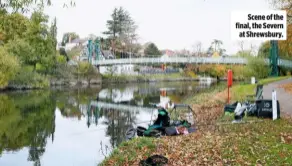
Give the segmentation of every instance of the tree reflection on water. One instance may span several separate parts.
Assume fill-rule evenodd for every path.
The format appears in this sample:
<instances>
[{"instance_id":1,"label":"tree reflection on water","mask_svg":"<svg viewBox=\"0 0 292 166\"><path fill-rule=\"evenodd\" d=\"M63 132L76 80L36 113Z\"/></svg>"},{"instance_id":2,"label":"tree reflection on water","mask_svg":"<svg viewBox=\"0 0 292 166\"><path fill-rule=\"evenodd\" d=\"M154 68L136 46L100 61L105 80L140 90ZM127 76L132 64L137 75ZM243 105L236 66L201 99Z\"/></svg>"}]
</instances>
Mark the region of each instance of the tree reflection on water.
<instances>
[{"instance_id":1,"label":"tree reflection on water","mask_svg":"<svg viewBox=\"0 0 292 166\"><path fill-rule=\"evenodd\" d=\"M139 108L150 107L149 103L157 103L170 99L175 102L180 102L182 97L191 93L185 84L172 83L168 86L164 85L156 85L140 84L134 86L130 85L126 87L111 87L102 89L98 88L60 90L42 91L35 91L4 93L0 93L0 161L4 157L6 161L11 162L10 158L3 155L12 152L16 153L21 150L28 149L27 161L31 161L36 165L41 165L41 159L46 152L46 147L49 141L54 142L54 136L56 125L56 114L57 116L57 122L61 121L61 124L57 123L62 129L62 131L66 130L75 131L76 125L80 126L85 125L82 127L76 127L84 133L94 132L98 133L92 137L105 137L101 143L101 149L110 150L117 146L126 139L125 134L128 129L143 121L151 120L152 113L147 110L143 110ZM85 136L78 138L74 138L71 143L76 143L73 141L83 141ZM57 138L63 143L60 139L60 134L67 140L67 136L65 136L59 133ZM196 85L189 85L195 87L193 91L201 88ZM91 105L91 101L95 101L96 105ZM54 150L60 147L52 146ZM168 92L161 94L161 90ZM135 110L133 107L140 107ZM67 150L61 149L65 153ZM67 154L59 154L62 156ZM62 128L62 125L67 128Z\"/></svg>"},{"instance_id":2,"label":"tree reflection on water","mask_svg":"<svg viewBox=\"0 0 292 166\"><path fill-rule=\"evenodd\" d=\"M32 92L1 94L0 98L0 154L19 151L25 147L29 149L28 152L29 152L27 160L34 162L34 165L41 165L40 159L46 150L46 145L48 140L54 141L55 123L55 113L56 107L60 108L61 115L66 118L76 118L80 120L84 117L87 119L87 124L88 128L93 124L98 125L98 120L101 118L105 118L104 124L108 124L105 133L110 139L111 146L114 147L121 143L124 139L125 133L128 127L130 127L135 118L130 111L123 111L111 109L94 107L89 105L90 101L93 98L86 92L75 92L71 93L61 92L54 93L49 91L44 92L36 91L30 91Z\"/></svg>"},{"instance_id":3,"label":"tree reflection on water","mask_svg":"<svg viewBox=\"0 0 292 166\"><path fill-rule=\"evenodd\" d=\"M40 165L40 157L45 153L45 149L48 138L54 139L55 123L55 116L54 112L55 108L55 103L50 92L41 92L35 91L27 93L7 94L9 95L1 94L0 97L0 153L2 154L4 150L8 152L13 151L17 151L25 147L29 148L29 152L28 161L32 161L36 166Z\"/></svg>"}]
</instances>

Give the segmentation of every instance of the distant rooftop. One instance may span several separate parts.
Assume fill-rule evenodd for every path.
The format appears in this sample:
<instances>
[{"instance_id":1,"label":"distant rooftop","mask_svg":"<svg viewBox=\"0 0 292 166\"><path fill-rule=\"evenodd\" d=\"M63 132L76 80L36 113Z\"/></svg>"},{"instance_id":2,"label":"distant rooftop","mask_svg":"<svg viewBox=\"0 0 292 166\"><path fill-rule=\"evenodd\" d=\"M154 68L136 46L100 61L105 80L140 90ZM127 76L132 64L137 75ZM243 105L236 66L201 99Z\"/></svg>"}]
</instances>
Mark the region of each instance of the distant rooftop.
<instances>
[{"instance_id":1,"label":"distant rooftop","mask_svg":"<svg viewBox=\"0 0 292 166\"><path fill-rule=\"evenodd\" d=\"M83 43L87 41L87 39L75 39L70 42L71 43Z\"/></svg>"},{"instance_id":2,"label":"distant rooftop","mask_svg":"<svg viewBox=\"0 0 292 166\"><path fill-rule=\"evenodd\" d=\"M80 39L75 39L70 42L71 43L79 43L80 41Z\"/></svg>"}]
</instances>

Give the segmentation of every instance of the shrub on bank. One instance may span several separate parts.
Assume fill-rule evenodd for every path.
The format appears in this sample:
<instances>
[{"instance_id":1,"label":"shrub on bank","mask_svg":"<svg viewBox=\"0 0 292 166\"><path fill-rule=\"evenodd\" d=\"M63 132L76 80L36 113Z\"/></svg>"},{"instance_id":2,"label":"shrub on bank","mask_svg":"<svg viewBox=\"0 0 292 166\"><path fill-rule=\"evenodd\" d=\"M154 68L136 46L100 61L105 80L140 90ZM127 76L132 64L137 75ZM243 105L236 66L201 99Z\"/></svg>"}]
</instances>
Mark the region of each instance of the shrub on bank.
<instances>
[{"instance_id":1,"label":"shrub on bank","mask_svg":"<svg viewBox=\"0 0 292 166\"><path fill-rule=\"evenodd\" d=\"M255 57L249 57L248 60L248 62L246 66L246 76L250 77L255 76L258 78L264 78L268 77L271 70L270 68L265 62L263 58Z\"/></svg>"},{"instance_id":2,"label":"shrub on bank","mask_svg":"<svg viewBox=\"0 0 292 166\"><path fill-rule=\"evenodd\" d=\"M206 64L204 65L200 65L198 68L197 74L205 75L213 77L217 77L222 78L226 77L227 73L227 72L230 68L233 72L233 78L237 80L243 80L245 77L246 79L245 66L241 65L223 65L219 64L215 65L210 64Z\"/></svg>"},{"instance_id":3,"label":"shrub on bank","mask_svg":"<svg viewBox=\"0 0 292 166\"><path fill-rule=\"evenodd\" d=\"M69 65L64 62L65 59L64 58L66 57L60 56L59 57L58 63L54 66L56 66L51 75L50 74L51 84L54 85L61 85L70 84L70 82L75 83L78 79L80 84L82 82L84 81L90 83L95 82L96 84L96 80L100 80L100 75L95 67L90 64L87 62L79 62L78 65L74 66L75 65Z\"/></svg>"},{"instance_id":4,"label":"shrub on bank","mask_svg":"<svg viewBox=\"0 0 292 166\"><path fill-rule=\"evenodd\" d=\"M237 80L244 80L246 78L245 73L245 66L241 65L232 65L234 66L230 66L231 71L232 69L233 74L233 78ZM226 72L227 74L227 71Z\"/></svg>"},{"instance_id":5,"label":"shrub on bank","mask_svg":"<svg viewBox=\"0 0 292 166\"><path fill-rule=\"evenodd\" d=\"M123 83L131 81L145 81L148 79L144 76L138 75L138 76L122 75L115 75L106 74L102 75L102 80L104 81L115 82L120 83L124 82Z\"/></svg>"},{"instance_id":6,"label":"shrub on bank","mask_svg":"<svg viewBox=\"0 0 292 166\"><path fill-rule=\"evenodd\" d=\"M74 72L76 69L76 67L64 64L57 63L55 69L54 69L52 74L51 77L53 78L60 79L69 80L74 79Z\"/></svg>"},{"instance_id":7,"label":"shrub on bank","mask_svg":"<svg viewBox=\"0 0 292 166\"><path fill-rule=\"evenodd\" d=\"M79 62L77 67L74 71L75 77L78 77L83 79L87 79L89 81L92 79L97 78L101 75L98 73L96 68L89 63L87 62Z\"/></svg>"},{"instance_id":8,"label":"shrub on bank","mask_svg":"<svg viewBox=\"0 0 292 166\"><path fill-rule=\"evenodd\" d=\"M122 74L124 75L119 75L103 74L102 77L103 82L113 82L118 83L135 82L139 82L158 81L166 81L173 80L173 81L177 80L181 80L189 78L195 78L197 77L194 72L189 71L188 73L182 73L184 74L179 73L165 74L151 74L133 75L128 75Z\"/></svg>"},{"instance_id":9,"label":"shrub on bank","mask_svg":"<svg viewBox=\"0 0 292 166\"><path fill-rule=\"evenodd\" d=\"M258 79L265 78L269 76L271 70L268 64L267 65L263 58L259 57L253 57L249 56L248 58L248 62L246 66L240 65L227 65L215 64L217 65L211 64L207 64L199 65L197 70L196 73L198 74L205 75L213 77L217 77L223 78L221 77L226 77L227 71L230 68L233 72L233 78L239 80L250 79L250 77L254 76L258 78ZM281 67L280 70L280 74L283 75L287 75L289 69L285 69Z\"/></svg>"},{"instance_id":10,"label":"shrub on bank","mask_svg":"<svg viewBox=\"0 0 292 166\"><path fill-rule=\"evenodd\" d=\"M196 76L195 72L191 71L186 71L185 74L186 77L197 78L197 74Z\"/></svg>"},{"instance_id":11,"label":"shrub on bank","mask_svg":"<svg viewBox=\"0 0 292 166\"><path fill-rule=\"evenodd\" d=\"M0 89L6 87L10 79L12 79L15 77L15 73L19 70L20 64L19 66L19 62L17 58L9 54L4 48L0 46Z\"/></svg>"},{"instance_id":12,"label":"shrub on bank","mask_svg":"<svg viewBox=\"0 0 292 166\"><path fill-rule=\"evenodd\" d=\"M23 69L18 73L16 75L14 79L10 81L9 82L8 88L15 89L34 89L45 88L49 87L49 80L45 76L33 71Z\"/></svg>"},{"instance_id":13,"label":"shrub on bank","mask_svg":"<svg viewBox=\"0 0 292 166\"><path fill-rule=\"evenodd\" d=\"M58 55L57 53L56 59L58 64L66 64L67 61L65 56L61 55Z\"/></svg>"}]
</instances>

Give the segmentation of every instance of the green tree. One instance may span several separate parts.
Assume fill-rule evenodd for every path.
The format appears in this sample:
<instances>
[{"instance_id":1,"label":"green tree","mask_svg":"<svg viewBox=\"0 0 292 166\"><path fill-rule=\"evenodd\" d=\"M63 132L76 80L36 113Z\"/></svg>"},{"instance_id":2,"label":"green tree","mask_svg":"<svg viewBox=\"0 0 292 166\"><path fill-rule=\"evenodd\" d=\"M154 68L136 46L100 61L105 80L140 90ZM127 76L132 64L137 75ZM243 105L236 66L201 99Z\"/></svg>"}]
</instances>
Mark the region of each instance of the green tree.
<instances>
[{"instance_id":1,"label":"green tree","mask_svg":"<svg viewBox=\"0 0 292 166\"><path fill-rule=\"evenodd\" d=\"M18 61L17 58L9 54L4 47L0 46L0 89L6 87L8 84L9 80L13 79L18 71L20 66Z\"/></svg>"},{"instance_id":2,"label":"green tree","mask_svg":"<svg viewBox=\"0 0 292 166\"><path fill-rule=\"evenodd\" d=\"M65 49L66 48L60 48L59 50L59 54L65 57L66 57L66 60L68 63L69 59L68 54L67 53Z\"/></svg>"},{"instance_id":3,"label":"green tree","mask_svg":"<svg viewBox=\"0 0 292 166\"><path fill-rule=\"evenodd\" d=\"M68 32L64 34L63 35L62 42L62 46L64 46L71 41L75 39L79 39L80 38L78 34L74 32Z\"/></svg>"},{"instance_id":4,"label":"green tree","mask_svg":"<svg viewBox=\"0 0 292 166\"><path fill-rule=\"evenodd\" d=\"M1 39L4 43L4 44L8 42L9 40L13 40L17 38L23 38L25 37L25 33L24 32L26 31L29 21L29 19L22 15L18 13L15 13L11 14L7 13L5 14L0 14L0 41Z\"/></svg>"},{"instance_id":5,"label":"green tree","mask_svg":"<svg viewBox=\"0 0 292 166\"><path fill-rule=\"evenodd\" d=\"M50 33L53 41L53 45L56 46L57 46L57 20L55 16L53 23L52 21L52 24L50 28Z\"/></svg>"},{"instance_id":6,"label":"green tree","mask_svg":"<svg viewBox=\"0 0 292 166\"><path fill-rule=\"evenodd\" d=\"M115 40L117 36L117 34L121 29L119 22L118 9L119 8L115 8L113 11L113 13L111 15L111 20L107 20L107 26L108 30L104 32L103 33L109 37L107 38L113 39L111 40Z\"/></svg>"},{"instance_id":7,"label":"green tree","mask_svg":"<svg viewBox=\"0 0 292 166\"><path fill-rule=\"evenodd\" d=\"M129 15L127 11L125 11L121 6L117 11L117 25L118 23L117 29L118 35L122 35L124 32L124 28L126 23L129 18Z\"/></svg>"},{"instance_id":8,"label":"green tree","mask_svg":"<svg viewBox=\"0 0 292 166\"><path fill-rule=\"evenodd\" d=\"M137 27L134 21L131 17L128 11L127 11L121 7L114 9L112 14L111 16L111 20L107 20L107 31L103 32L108 38L111 42L111 47L116 48L121 50L128 49L128 50L132 49L132 45L135 40L136 40L137 36L136 31Z\"/></svg>"},{"instance_id":9,"label":"green tree","mask_svg":"<svg viewBox=\"0 0 292 166\"><path fill-rule=\"evenodd\" d=\"M125 44L127 51L131 52L135 52L135 50L137 47L137 41L138 35L136 34L137 26L130 16L127 13L127 18L125 22L124 23L123 27L124 29L124 33L121 35L120 36L121 39Z\"/></svg>"},{"instance_id":10,"label":"green tree","mask_svg":"<svg viewBox=\"0 0 292 166\"><path fill-rule=\"evenodd\" d=\"M36 56L32 53L34 49L32 47L26 40L17 38L18 39L12 40L11 40L5 45L9 53L10 53L13 55L18 57L22 64L27 65L35 65L38 61Z\"/></svg>"},{"instance_id":11,"label":"green tree","mask_svg":"<svg viewBox=\"0 0 292 166\"><path fill-rule=\"evenodd\" d=\"M136 32L137 26L135 22L131 17L128 11L127 11L122 8L121 7L118 11L118 15L119 19L118 22L120 26L118 27L120 28L119 32L119 36L124 43L129 44L126 42L131 42L131 41L136 39L137 35Z\"/></svg>"},{"instance_id":12,"label":"green tree","mask_svg":"<svg viewBox=\"0 0 292 166\"><path fill-rule=\"evenodd\" d=\"M14 12L28 12L30 8L31 10L32 5L36 5L40 7L48 6L52 5L52 4L51 0L1 0L0 3L0 8L3 9L10 10ZM63 7L73 6L72 7L76 6L75 1L73 0L68 1L71 3L67 4L69 3L65 3L64 2Z\"/></svg>"},{"instance_id":13,"label":"green tree","mask_svg":"<svg viewBox=\"0 0 292 166\"><path fill-rule=\"evenodd\" d=\"M37 62L38 63L44 66L45 70L49 70L55 62L56 50L56 46L53 45L54 41L51 36L49 29L46 23L48 22L48 17L41 11L37 11L32 14L32 15L30 19L30 23L27 30L26 34L27 40L33 49L32 53L33 55L36 59L36 63L32 65L36 67Z\"/></svg>"},{"instance_id":14,"label":"green tree","mask_svg":"<svg viewBox=\"0 0 292 166\"><path fill-rule=\"evenodd\" d=\"M56 19L54 22L49 32L47 24L48 22L48 17L44 15L42 11L38 10L32 14L31 18L29 19L19 13L15 13L11 14L7 13L4 15L0 15L3 20L0 24L0 36L2 36L2 40L8 49L9 53L19 57L22 63L35 66L39 63L45 66L45 68L51 67L54 62L53 60L56 49Z\"/></svg>"},{"instance_id":15,"label":"green tree","mask_svg":"<svg viewBox=\"0 0 292 166\"><path fill-rule=\"evenodd\" d=\"M111 39L107 38L101 38L100 42L101 44L101 48L102 50L106 50L110 49L111 45Z\"/></svg>"},{"instance_id":16,"label":"green tree","mask_svg":"<svg viewBox=\"0 0 292 166\"><path fill-rule=\"evenodd\" d=\"M161 53L157 47L154 43L150 43L146 48L144 51L145 54L147 55L156 56L160 56L161 54Z\"/></svg>"}]
</instances>

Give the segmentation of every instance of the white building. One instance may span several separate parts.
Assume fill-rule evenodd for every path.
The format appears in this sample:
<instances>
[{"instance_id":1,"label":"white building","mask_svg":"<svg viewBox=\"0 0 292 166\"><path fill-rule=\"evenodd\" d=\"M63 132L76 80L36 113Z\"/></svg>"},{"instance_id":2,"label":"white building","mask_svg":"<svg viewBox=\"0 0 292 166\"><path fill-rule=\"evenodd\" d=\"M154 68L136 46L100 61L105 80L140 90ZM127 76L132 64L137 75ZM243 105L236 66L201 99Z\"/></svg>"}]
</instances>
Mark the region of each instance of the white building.
<instances>
[{"instance_id":1,"label":"white building","mask_svg":"<svg viewBox=\"0 0 292 166\"><path fill-rule=\"evenodd\" d=\"M79 46L86 47L88 43L88 40L86 39L75 39L73 40L68 43L67 42L65 46L61 46L61 43L58 43L57 45L57 49L58 51L61 47L65 48L66 51L69 51L75 47Z\"/></svg>"},{"instance_id":2,"label":"white building","mask_svg":"<svg viewBox=\"0 0 292 166\"><path fill-rule=\"evenodd\" d=\"M138 88L136 87L128 87L124 90L116 89L109 90L111 89L104 89L99 92L98 97L102 99L111 99L114 103L127 102L132 100L133 98L134 100L134 92L138 90Z\"/></svg>"},{"instance_id":3,"label":"white building","mask_svg":"<svg viewBox=\"0 0 292 166\"><path fill-rule=\"evenodd\" d=\"M100 73L103 74L111 74L112 71L114 75L124 75L122 74L131 75L136 75L139 73L135 71L134 70L134 65L130 64L126 65L121 65L105 66L100 66Z\"/></svg>"}]
</instances>

